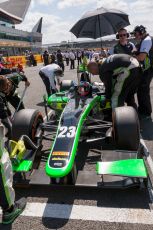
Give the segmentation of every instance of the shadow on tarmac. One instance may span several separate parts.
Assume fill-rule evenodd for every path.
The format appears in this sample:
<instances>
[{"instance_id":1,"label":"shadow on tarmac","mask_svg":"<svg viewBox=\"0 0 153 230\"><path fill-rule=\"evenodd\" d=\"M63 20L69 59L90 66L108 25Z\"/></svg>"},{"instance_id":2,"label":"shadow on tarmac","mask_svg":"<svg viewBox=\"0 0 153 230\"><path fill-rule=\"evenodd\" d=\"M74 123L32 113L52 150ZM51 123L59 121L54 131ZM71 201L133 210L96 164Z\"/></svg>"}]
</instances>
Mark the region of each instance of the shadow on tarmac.
<instances>
[{"instance_id":1,"label":"shadow on tarmac","mask_svg":"<svg viewBox=\"0 0 153 230\"><path fill-rule=\"evenodd\" d=\"M40 107L44 107L44 102L40 102L40 103L35 104Z\"/></svg>"},{"instance_id":2,"label":"shadow on tarmac","mask_svg":"<svg viewBox=\"0 0 153 230\"><path fill-rule=\"evenodd\" d=\"M92 203L98 207L119 208L128 208L133 209L131 208L145 209L149 209L149 208L146 191L137 189L121 190L113 190L107 189L105 190L89 188L85 188L65 187L60 186L58 187L53 187L46 189L43 188L39 190L39 188L35 188L34 193L33 191L34 196L38 196L37 195L38 190L41 194L40 199L44 196L48 198L47 204L51 204L49 203L64 205L64 204L69 205L66 210L66 215L68 212L68 218L66 219L56 218L46 218L42 217L42 222L46 229L59 229L65 226L69 221L74 203L76 205L88 205L93 204ZM59 214L60 212L60 207L57 207L56 210ZM45 208L44 213L48 211L46 206L46 210ZM79 202L82 200L83 204ZM87 201L91 201L88 204Z\"/></svg>"},{"instance_id":3,"label":"shadow on tarmac","mask_svg":"<svg viewBox=\"0 0 153 230\"><path fill-rule=\"evenodd\" d=\"M149 199L147 191L145 189L133 188L123 190L117 189L106 189L87 187L77 187L71 186L58 185L54 186L32 186L26 189L24 188L16 188L16 195L24 196L33 200L32 202L44 202L44 198L47 198L47 204L54 204L67 205L66 213L69 217L66 219L55 218L48 218L42 217L42 222L46 229L59 229L66 225L69 221L70 216L72 211L73 205L95 205L99 207L114 208L145 209L149 209ZM77 162L79 170L83 170L86 166L83 162L87 157L87 163L89 167L88 169L92 168L95 162L99 160L100 156L99 151L98 144L97 142L96 150L93 154L88 157L89 149L92 149L92 144L81 143L78 149ZM61 207L57 207L55 211L59 214L61 210L57 209ZM49 211L46 205L46 209L44 211L44 215Z\"/></svg>"},{"instance_id":4,"label":"shadow on tarmac","mask_svg":"<svg viewBox=\"0 0 153 230\"><path fill-rule=\"evenodd\" d=\"M0 229L3 230L12 230L12 224L8 225L6 225L0 224Z\"/></svg>"}]
</instances>

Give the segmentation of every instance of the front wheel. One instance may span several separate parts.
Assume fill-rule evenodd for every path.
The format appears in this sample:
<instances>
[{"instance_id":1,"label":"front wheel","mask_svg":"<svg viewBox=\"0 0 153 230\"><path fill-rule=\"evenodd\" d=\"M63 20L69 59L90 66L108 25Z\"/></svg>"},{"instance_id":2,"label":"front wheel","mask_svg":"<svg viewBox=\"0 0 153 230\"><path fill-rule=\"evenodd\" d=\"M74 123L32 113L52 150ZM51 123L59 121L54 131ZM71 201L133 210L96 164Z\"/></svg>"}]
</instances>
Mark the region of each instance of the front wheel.
<instances>
[{"instance_id":1,"label":"front wheel","mask_svg":"<svg viewBox=\"0 0 153 230\"><path fill-rule=\"evenodd\" d=\"M42 115L38 110L30 109L23 109L16 113L14 119L12 123L12 138L14 141L18 141L21 137L22 135L26 135L36 144L37 144L36 135L37 130L39 126L43 121L43 119ZM28 146L26 146L27 148L30 146L27 144Z\"/></svg>"},{"instance_id":2,"label":"front wheel","mask_svg":"<svg viewBox=\"0 0 153 230\"><path fill-rule=\"evenodd\" d=\"M133 107L128 106L125 106L121 107L115 108L112 114L113 134L114 139L116 146L116 148L122 150L137 151L139 147L140 141L140 130L139 121L137 113Z\"/></svg>"}]
</instances>

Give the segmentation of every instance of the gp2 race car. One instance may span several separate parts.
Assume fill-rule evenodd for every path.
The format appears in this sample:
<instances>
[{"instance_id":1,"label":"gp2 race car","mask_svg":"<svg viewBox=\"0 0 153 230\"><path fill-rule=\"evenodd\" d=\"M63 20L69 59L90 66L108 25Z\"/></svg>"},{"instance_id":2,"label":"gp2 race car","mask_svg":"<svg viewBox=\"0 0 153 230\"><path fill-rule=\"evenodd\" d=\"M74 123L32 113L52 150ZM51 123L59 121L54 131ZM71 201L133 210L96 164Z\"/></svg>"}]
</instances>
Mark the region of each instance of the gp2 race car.
<instances>
[{"instance_id":1,"label":"gp2 race car","mask_svg":"<svg viewBox=\"0 0 153 230\"><path fill-rule=\"evenodd\" d=\"M66 80L62 81L60 92L56 93L45 100L45 108L47 121L43 121L40 111L29 109L22 110L16 113L13 121L12 132L13 140L11 140L9 150L14 172L15 184L19 185L23 184L48 185L66 185L103 187L115 188L144 187L152 189L152 180L150 174L150 165L148 164L149 154L144 144L141 140L139 121L136 111L131 107L125 106L116 108L112 111L111 107L105 103L105 93L104 86L99 83L92 83L82 78L82 81L76 84L72 81ZM43 147L45 141L49 141L50 148L47 154L47 160L45 161L43 155ZM55 114L48 115L47 108L54 110ZM86 159L90 165L87 171L85 168ZM88 153L92 149L93 151L89 161ZM94 152L96 155L97 163L94 157ZM43 168L41 165L43 161Z\"/></svg>"}]
</instances>

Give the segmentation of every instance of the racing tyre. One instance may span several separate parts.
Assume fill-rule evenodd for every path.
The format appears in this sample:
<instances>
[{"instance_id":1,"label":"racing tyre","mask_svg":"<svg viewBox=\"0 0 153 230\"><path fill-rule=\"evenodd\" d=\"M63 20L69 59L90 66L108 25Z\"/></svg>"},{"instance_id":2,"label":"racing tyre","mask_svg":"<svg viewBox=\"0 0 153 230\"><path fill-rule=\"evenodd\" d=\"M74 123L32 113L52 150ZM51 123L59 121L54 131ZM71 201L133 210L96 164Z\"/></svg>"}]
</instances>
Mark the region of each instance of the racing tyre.
<instances>
[{"instance_id":1,"label":"racing tyre","mask_svg":"<svg viewBox=\"0 0 153 230\"><path fill-rule=\"evenodd\" d=\"M60 91L64 91L68 90L74 85L72 80L63 80L61 83L60 87Z\"/></svg>"},{"instance_id":2,"label":"racing tyre","mask_svg":"<svg viewBox=\"0 0 153 230\"><path fill-rule=\"evenodd\" d=\"M140 129L138 116L134 108L129 106L125 106L121 107L115 108L112 114L112 118L113 132L112 130L114 140L115 142L116 148L122 150L137 151L139 147L140 141Z\"/></svg>"},{"instance_id":3,"label":"racing tyre","mask_svg":"<svg viewBox=\"0 0 153 230\"><path fill-rule=\"evenodd\" d=\"M43 122L43 118L41 113L37 110L31 109L23 109L16 113L14 119L12 123L12 139L16 141L20 139L19 138L23 135L26 135L37 145L35 136L38 128L41 123ZM27 149L29 146L27 146L28 144L26 145Z\"/></svg>"}]
</instances>

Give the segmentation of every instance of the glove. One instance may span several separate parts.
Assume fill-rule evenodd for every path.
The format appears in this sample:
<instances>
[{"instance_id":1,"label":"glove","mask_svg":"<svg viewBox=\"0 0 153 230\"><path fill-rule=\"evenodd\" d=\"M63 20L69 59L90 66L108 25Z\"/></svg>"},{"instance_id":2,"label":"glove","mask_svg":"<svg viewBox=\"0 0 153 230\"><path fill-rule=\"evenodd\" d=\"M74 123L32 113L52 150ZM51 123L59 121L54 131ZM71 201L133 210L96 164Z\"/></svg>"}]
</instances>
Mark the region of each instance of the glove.
<instances>
[{"instance_id":1,"label":"glove","mask_svg":"<svg viewBox=\"0 0 153 230\"><path fill-rule=\"evenodd\" d=\"M111 109L111 100L110 99L106 99L102 101L101 104L101 108L104 109Z\"/></svg>"},{"instance_id":2,"label":"glove","mask_svg":"<svg viewBox=\"0 0 153 230\"><path fill-rule=\"evenodd\" d=\"M111 109L111 101L107 101L104 109Z\"/></svg>"}]
</instances>

